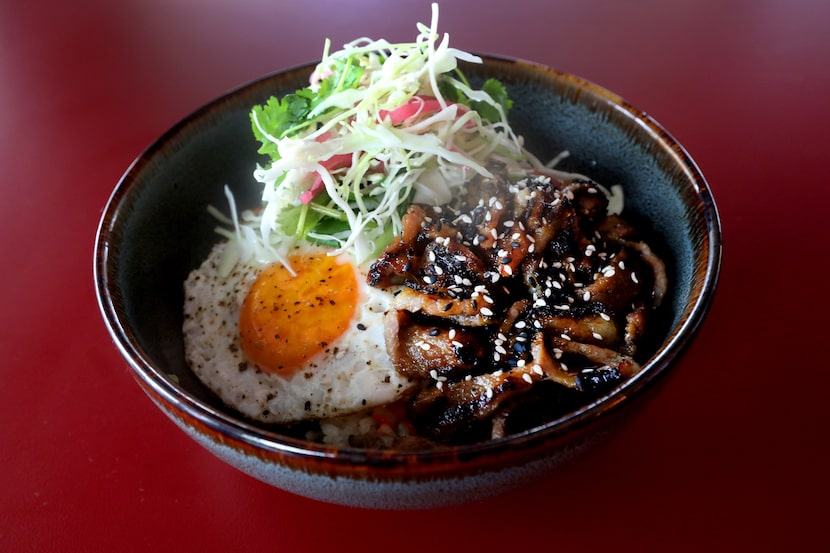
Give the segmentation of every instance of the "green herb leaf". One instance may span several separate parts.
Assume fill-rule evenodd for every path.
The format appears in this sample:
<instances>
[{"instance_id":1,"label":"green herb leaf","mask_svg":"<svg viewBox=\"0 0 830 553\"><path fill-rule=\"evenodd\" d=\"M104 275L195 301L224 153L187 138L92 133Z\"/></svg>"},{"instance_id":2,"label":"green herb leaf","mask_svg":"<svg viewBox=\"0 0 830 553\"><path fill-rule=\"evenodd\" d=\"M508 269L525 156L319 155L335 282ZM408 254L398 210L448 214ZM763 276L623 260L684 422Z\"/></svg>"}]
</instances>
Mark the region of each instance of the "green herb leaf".
<instances>
[{"instance_id":1,"label":"green herb leaf","mask_svg":"<svg viewBox=\"0 0 830 553\"><path fill-rule=\"evenodd\" d=\"M281 100L275 97L269 98L266 104L253 107L250 115L254 137L262 144L257 152L270 156L274 161L280 157L275 143L265 135L279 139L284 137L285 133L303 122L311 111L314 95L311 91L304 89L292 94L287 95Z\"/></svg>"},{"instance_id":2,"label":"green herb leaf","mask_svg":"<svg viewBox=\"0 0 830 553\"><path fill-rule=\"evenodd\" d=\"M502 83L496 79L490 78L483 85L482 90L491 96L502 108L506 117L513 103L509 97L506 89ZM487 102L471 101L471 107L480 113L483 119L493 122L501 120L498 110Z\"/></svg>"},{"instance_id":3,"label":"green herb leaf","mask_svg":"<svg viewBox=\"0 0 830 553\"><path fill-rule=\"evenodd\" d=\"M445 99L451 102L463 104L478 112L483 119L491 122L498 122L502 120L498 111L494 106L489 103L470 99L449 80L441 80L439 83L439 89ZM509 97L505 87L499 80L490 77L484 84L481 89L492 97L495 102L501 106L506 118L509 111L513 104L513 102ZM454 75L469 86L466 77L457 69Z\"/></svg>"}]
</instances>

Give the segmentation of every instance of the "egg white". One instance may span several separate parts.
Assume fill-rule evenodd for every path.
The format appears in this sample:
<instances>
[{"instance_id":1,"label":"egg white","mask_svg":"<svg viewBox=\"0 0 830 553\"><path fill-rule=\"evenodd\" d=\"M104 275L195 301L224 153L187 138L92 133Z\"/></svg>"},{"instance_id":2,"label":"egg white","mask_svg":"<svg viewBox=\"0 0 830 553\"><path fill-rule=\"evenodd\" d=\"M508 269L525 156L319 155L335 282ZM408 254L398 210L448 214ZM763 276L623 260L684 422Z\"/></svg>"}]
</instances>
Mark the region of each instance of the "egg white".
<instances>
[{"instance_id":1,"label":"egg white","mask_svg":"<svg viewBox=\"0 0 830 553\"><path fill-rule=\"evenodd\" d=\"M357 308L348 330L324 350L310 359L304 367L287 378L260 370L244 356L239 335L238 324L241 306L250 288L264 266L240 262L228 276L221 275L219 269L228 245L224 242L216 245L201 266L193 271L186 280L183 329L185 353L188 364L200 380L229 406L252 419L268 423L285 423L309 419L322 419L356 412L393 401L410 386L410 382L397 372L387 354L383 334L383 314L390 306L392 294L366 285L366 270L356 270L359 294ZM306 245L294 253L304 253L318 246ZM325 317L325 308L313 311L315 316Z\"/></svg>"}]
</instances>

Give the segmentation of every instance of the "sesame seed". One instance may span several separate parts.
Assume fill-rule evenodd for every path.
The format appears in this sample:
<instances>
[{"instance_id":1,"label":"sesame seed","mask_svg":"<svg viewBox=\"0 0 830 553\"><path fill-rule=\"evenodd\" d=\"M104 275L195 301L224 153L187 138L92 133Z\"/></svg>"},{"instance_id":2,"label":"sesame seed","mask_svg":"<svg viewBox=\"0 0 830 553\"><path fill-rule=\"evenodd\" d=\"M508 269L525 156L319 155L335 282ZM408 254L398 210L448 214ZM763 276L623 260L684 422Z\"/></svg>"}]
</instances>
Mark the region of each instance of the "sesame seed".
<instances>
[{"instance_id":1,"label":"sesame seed","mask_svg":"<svg viewBox=\"0 0 830 553\"><path fill-rule=\"evenodd\" d=\"M503 346L499 345L498 345L493 349L500 354L505 355L507 354L507 352Z\"/></svg>"},{"instance_id":2,"label":"sesame seed","mask_svg":"<svg viewBox=\"0 0 830 553\"><path fill-rule=\"evenodd\" d=\"M433 284L435 281L434 277L432 277L428 275L427 275L423 277L423 281L428 284Z\"/></svg>"},{"instance_id":3,"label":"sesame seed","mask_svg":"<svg viewBox=\"0 0 830 553\"><path fill-rule=\"evenodd\" d=\"M513 270L511 266L509 265L504 265L503 268L504 272L507 276L511 276L513 274Z\"/></svg>"},{"instance_id":4,"label":"sesame seed","mask_svg":"<svg viewBox=\"0 0 830 553\"><path fill-rule=\"evenodd\" d=\"M522 379L528 383L532 383L532 378L530 374L526 373L525 372L522 376Z\"/></svg>"},{"instance_id":5,"label":"sesame seed","mask_svg":"<svg viewBox=\"0 0 830 553\"><path fill-rule=\"evenodd\" d=\"M589 301L591 297L590 291L589 290L585 290L582 297L583 299L583 301Z\"/></svg>"},{"instance_id":6,"label":"sesame seed","mask_svg":"<svg viewBox=\"0 0 830 553\"><path fill-rule=\"evenodd\" d=\"M536 364L534 364L531 369L532 371L533 372L539 375L545 374L544 373L540 365Z\"/></svg>"},{"instance_id":7,"label":"sesame seed","mask_svg":"<svg viewBox=\"0 0 830 553\"><path fill-rule=\"evenodd\" d=\"M435 385L438 390L442 390L444 385L443 381L437 381Z\"/></svg>"},{"instance_id":8,"label":"sesame seed","mask_svg":"<svg viewBox=\"0 0 830 553\"><path fill-rule=\"evenodd\" d=\"M524 321L518 321L515 325L516 328L520 328L521 329L526 327L526 322Z\"/></svg>"},{"instance_id":9,"label":"sesame seed","mask_svg":"<svg viewBox=\"0 0 830 553\"><path fill-rule=\"evenodd\" d=\"M625 264L623 260L621 260L618 262L618 266L621 270L625 270Z\"/></svg>"},{"instance_id":10,"label":"sesame seed","mask_svg":"<svg viewBox=\"0 0 830 553\"><path fill-rule=\"evenodd\" d=\"M485 392L485 396L488 400L492 398L494 394L493 389L490 387L488 387Z\"/></svg>"},{"instance_id":11,"label":"sesame seed","mask_svg":"<svg viewBox=\"0 0 830 553\"><path fill-rule=\"evenodd\" d=\"M456 334L456 330L453 328L451 328L448 333L448 336L451 340L455 338Z\"/></svg>"},{"instance_id":12,"label":"sesame seed","mask_svg":"<svg viewBox=\"0 0 830 553\"><path fill-rule=\"evenodd\" d=\"M602 335L596 332L593 332L592 335L595 339L600 340L602 340L603 339Z\"/></svg>"},{"instance_id":13,"label":"sesame seed","mask_svg":"<svg viewBox=\"0 0 830 553\"><path fill-rule=\"evenodd\" d=\"M434 272L438 275L443 275L443 270L440 266L436 265L434 267Z\"/></svg>"},{"instance_id":14,"label":"sesame seed","mask_svg":"<svg viewBox=\"0 0 830 553\"><path fill-rule=\"evenodd\" d=\"M432 250L430 250L428 254L429 260L431 262L435 262L436 260L436 256L434 251Z\"/></svg>"},{"instance_id":15,"label":"sesame seed","mask_svg":"<svg viewBox=\"0 0 830 553\"><path fill-rule=\"evenodd\" d=\"M563 333L559 335L561 338L567 340L567 341L571 341L571 337L567 334Z\"/></svg>"},{"instance_id":16,"label":"sesame seed","mask_svg":"<svg viewBox=\"0 0 830 553\"><path fill-rule=\"evenodd\" d=\"M638 279L635 273L631 273L631 280L636 283L639 283Z\"/></svg>"},{"instance_id":17,"label":"sesame seed","mask_svg":"<svg viewBox=\"0 0 830 553\"><path fill-rule=\"evenodd\" d=\"M605 313L600 313L600 317L604 320L606 321L610 321L611 320L610 316Z\"/></svg>"},{"instance_id":18,"label":"sesame seed","mask_svg":"<svg viewBox=\"0 0 830 553\"><path fill-rule=\"evenodd\" d=\"M487 295L483 295L483 298L485 302L492 304L494 303L494 301L491 297Z\"/></svg>"},{"instance_id":19,"label":"sesame seed","mask_svg":"<svg viewBox=\"0 0 830 553\"><path fill-rule=\"evenodd\" d=\"M512 228L514 225L514 221L510 220L506 221L504 221L503 224L506 228Z\"/></svg>"},{"instance_id":20,"label":"sesame seed","mask_svg":"<svg viewBox=\"0 0 830 553\"><path fill-rule=\"evenodd\" d=\"M460 348L464 347L464 344L456 340L452 340L451 342L456 348Z\"/></svg>"},{"instance_id":21,"label":"sesame seed","mask_svg":"<svg viewBox=\"0 0 830 553\"><path fill-rule=\"evenodd\" d=\"M429 371L429 373L430 377L434 380L438 380L438 377L437 370L433 369Z\"/></svg>"},{"instance_id":22,"label":"sesame seed","mask_svg":"<svg viewBox=\"0 0 830 553\"><path fill-rule=\"evenodd\" d=\"M568 368L566 364L562 362L560 362L560 365L563 370L568 371Z\"/></svg>"},{"instance_id":23,"label":"sesame seed","mask_svg":"<svg viewBox=\"0 0 830 553\"><path fill-rule=\"evenodd\" d=\"M493 311L486 307L483 307L480 309L480 313L485 316L489 316L488 317L493 315Z\"/></svg>"}]
</instances>

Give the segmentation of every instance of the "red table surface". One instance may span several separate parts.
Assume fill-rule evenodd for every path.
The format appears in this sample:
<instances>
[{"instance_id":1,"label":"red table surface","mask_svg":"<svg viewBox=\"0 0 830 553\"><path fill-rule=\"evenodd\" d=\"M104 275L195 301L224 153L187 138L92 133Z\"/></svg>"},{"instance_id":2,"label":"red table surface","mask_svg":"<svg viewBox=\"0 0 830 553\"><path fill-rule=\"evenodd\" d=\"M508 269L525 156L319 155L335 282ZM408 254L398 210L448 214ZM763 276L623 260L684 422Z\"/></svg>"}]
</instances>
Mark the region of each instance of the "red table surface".
<instances>
[{"instance_id":1,"label":"red table surface","mask_svg":"<svg viewBox=\"0 0 830 553\"><path fill-rule=\"evenodd\" d=\"M2 282L0 300L0 551L161 551L314 550L801 551L826 548L830 363L823 347L828 343L828 154L830 122L830 3L820 0L707 1L517 0L443 1L440 25L455 47L528 59L579 75L612 90L655 117L688 149L710 182L725 227L723 270L716 299L700 334L661 391L629 425L583 457L529 486L488 500L452 508L410 512L371 511L320 503L274 489L223 464L179 431L141 392L108 336L95 301L92 274L93 241L99 217L113 187L135 157L170 126L206 102L261 75L319 58L326 36L337 46L360 36L411 41L418 21L429 22L428 1L319 0L315 2L236 0L97 1L59 2L31 0L0 3L0 205Z\"/></svg>"}]
</instances>

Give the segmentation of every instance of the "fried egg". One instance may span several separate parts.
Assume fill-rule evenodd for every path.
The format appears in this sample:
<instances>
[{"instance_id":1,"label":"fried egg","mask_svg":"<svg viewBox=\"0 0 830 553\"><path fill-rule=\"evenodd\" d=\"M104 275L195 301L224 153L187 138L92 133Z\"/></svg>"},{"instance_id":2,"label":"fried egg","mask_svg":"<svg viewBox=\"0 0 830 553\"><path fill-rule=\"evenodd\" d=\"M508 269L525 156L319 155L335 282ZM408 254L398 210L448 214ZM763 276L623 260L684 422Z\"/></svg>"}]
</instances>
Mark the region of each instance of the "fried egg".
<instances>
[{"instance_id":1,"label":"fried egg","mask_svg":"<svg viewBox=\"0 0 830 553\"><path fill-rule=\"evenodd\" d=\"M410 386L409 380L398 374L387 354L383 333L383 314L391 305L392 294L367 285L365 267L356 266L347 256L332 256L326 248L305 243L294 248L288 259L291 270L279 262L266 266L239 262L228 276L221 275L220 268L228 244L223 242L215 246L206 260L186 280L183 330L186 360L199 379L228 405L249 418L268 423L285 423L309 419L322 419L356 412L394 401Z\"/></svg>"}]
</instances>

